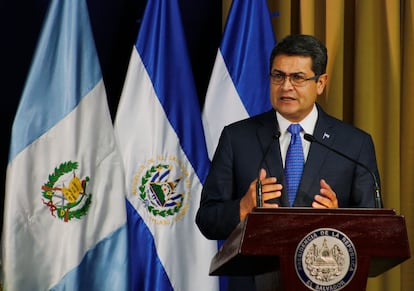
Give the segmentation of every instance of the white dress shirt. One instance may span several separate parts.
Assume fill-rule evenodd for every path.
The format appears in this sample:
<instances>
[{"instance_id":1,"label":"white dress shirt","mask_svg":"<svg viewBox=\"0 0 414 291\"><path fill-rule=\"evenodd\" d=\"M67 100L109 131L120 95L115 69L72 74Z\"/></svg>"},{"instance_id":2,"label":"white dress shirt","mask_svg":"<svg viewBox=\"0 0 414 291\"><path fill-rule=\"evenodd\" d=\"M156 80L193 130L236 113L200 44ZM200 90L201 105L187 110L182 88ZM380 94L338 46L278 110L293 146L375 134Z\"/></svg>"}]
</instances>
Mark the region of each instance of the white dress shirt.
<instances>
[{"instance_id":1,"label":"white dress shirt","mask_svg":"<svg viewBox=\"0 0 414 291\"><path fill-rule=\"evenodd\" d=\"M303 151L304 151L304 158L305 162L306 162L310 146L310 142L306 141L304 138L304 134L307 133L313 135L314 130L318 116L318 112L315 104L312 111L301 121L299 123L303 129L300 134L301 135ZM286 130L292 122L291 122L286 119L280 114L276 111L276 116L279 124L280 136L279 140L281 153L282 157L283 165L285 165L286 154L291 138L291 134Z\"/></svg>"}]
</instances>

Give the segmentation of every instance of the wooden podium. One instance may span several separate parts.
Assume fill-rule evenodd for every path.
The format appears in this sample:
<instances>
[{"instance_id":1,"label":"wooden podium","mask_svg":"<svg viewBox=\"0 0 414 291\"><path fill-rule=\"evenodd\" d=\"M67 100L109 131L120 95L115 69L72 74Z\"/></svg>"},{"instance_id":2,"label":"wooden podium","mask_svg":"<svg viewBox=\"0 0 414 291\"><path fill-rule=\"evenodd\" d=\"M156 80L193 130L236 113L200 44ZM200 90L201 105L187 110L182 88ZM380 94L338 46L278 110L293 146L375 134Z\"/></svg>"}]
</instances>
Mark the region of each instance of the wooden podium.
<instances>
[{"instance_id":1,"label":"wooden podium","mask_svg":"<svg viewBox=\"0 0 414 291\"><path fill-rule=\"evenodd\" d=\"M377 276L410 258L410 250L404 216L397 215L393 209L324 209L302 208L281 208L275 209L257 208L251 213L237 227L226 241L212 260L210 268L210 275L235 275L239 276L256 275L279 270L282 282L283 290L348 290L357 291L366 289L367 278Z\"/></svg>"}]
</instances>

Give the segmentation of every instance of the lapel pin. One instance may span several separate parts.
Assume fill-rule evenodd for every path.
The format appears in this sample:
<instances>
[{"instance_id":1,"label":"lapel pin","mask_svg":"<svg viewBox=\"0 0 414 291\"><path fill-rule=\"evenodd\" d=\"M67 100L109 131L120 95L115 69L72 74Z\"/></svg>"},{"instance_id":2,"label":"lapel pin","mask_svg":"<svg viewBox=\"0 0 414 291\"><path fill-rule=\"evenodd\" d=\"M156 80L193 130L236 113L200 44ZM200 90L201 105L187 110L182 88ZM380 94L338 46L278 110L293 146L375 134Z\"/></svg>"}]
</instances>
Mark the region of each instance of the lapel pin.
<instances>
[{"instance_id":1,"label":"lapel pin","mask_svg":"<svg viewBox=\"0 0 414 291\"><path fill-rule=\"evenodd\" d=\"M325 132L323 135L322 139L326 139L324 138L329 139L330 137L330 135L329 134Z\"/></svg>"}]
</instances>

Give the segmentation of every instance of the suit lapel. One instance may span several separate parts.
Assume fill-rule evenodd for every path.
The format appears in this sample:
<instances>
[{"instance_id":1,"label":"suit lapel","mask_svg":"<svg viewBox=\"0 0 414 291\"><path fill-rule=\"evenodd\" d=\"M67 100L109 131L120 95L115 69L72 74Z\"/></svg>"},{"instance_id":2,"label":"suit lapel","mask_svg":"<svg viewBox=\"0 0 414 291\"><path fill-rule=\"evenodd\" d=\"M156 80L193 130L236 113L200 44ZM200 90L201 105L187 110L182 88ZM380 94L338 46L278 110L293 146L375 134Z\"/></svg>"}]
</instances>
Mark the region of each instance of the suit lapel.
<instances>
[{"instance_id":1,"label":"suit lapel","mask_svg":"<svg viewBox=\"0 0 414 291\"><path fill-rule=\"evenodd\" d=\"M296 201L298 205L310 205L313 200L313 196L318 193L310 193L312 185L316 182L319 184L320 177L319 176L320 171L329 150L316 144L311 144L307 160L305 164L299 191ZM316 124L313 136L319 141L329 146L331 146L335 139L335 131L325 112L318 106L318 120Z\"/></svg>"},{"instance_id":2,"label":"suit lapel","mask_svg":"<svg viewBox=\"0 0 414 291\"><path fill-rule=\"evenodd\" d=\"M280 134L275 111L271 110L266 114L262 115L259 120L261 125L257 128L257 136L259 141L261 145L261 152L262 156L261 158L262 160L269 146L271 146L271 148L267 154L263 163L262 168L265 168L267 172L267 177L272 176L277 178L277 183L285 184L284 177L283 164L280 151L279 138L274 136L279 133ZM282 196L279 200L279 206L289 206L287 195L284 189L282 191Z\"/></svg>"}]
</instances>

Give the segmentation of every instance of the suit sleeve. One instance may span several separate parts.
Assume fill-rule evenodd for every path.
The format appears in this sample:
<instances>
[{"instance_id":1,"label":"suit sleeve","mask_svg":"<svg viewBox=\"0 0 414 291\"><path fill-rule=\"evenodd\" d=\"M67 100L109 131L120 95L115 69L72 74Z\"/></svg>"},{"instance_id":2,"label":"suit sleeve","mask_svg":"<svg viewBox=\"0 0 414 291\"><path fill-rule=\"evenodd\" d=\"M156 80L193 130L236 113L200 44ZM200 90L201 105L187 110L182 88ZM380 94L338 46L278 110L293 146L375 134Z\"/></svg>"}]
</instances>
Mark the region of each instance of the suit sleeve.
<instances>
[{"instance_id":1,"label":"suit sleeve","mask_svg":"<svg viewBox=\"0 0 414 291\"><path fill-rule=\"evenodd\" d=\"M214 156L212 161L210 170L202 190L200 205L196 218L196 222L203 235L209 239L222 240L226 239L235 228L240 221L240 202L241 198L234 194L234 183L233 163L234 155L231 144L230 134L226 127L222 133Z\"/></svg>"},{"instance_id":2,"label":"suit sleeve","mask_svg":"<svg viewBox=\"0 0 414 291\"><path fill-rule=\"evenodd\" d=\"M352 188L350 200L351 204L350 207L375 207L375 186L374 179L376 179L378 183L378 186L380 186L380 181L379 174L377 166L376 156L373 141L371 136L365 133L363 140L360 153L358 157L358 161L367 166L372 172L375 177L365 169L361 167L357 167L355 172L355 176L354 180L352 184Z\"/></svg>"}]
</instances>

